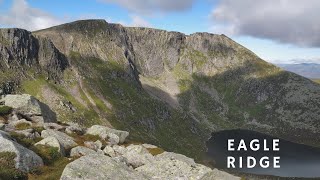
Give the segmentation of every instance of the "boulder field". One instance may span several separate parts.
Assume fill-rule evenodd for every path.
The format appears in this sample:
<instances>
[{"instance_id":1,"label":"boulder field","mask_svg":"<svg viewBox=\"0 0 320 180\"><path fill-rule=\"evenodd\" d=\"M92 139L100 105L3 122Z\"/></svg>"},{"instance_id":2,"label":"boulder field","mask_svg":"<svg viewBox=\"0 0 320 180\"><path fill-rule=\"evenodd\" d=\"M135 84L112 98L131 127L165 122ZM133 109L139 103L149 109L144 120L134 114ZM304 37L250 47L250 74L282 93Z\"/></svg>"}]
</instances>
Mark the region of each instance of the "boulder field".
<instances>
[{"instance_id":1,"label":"boulder field","mask_svg":"<svg viewBox=\"0 0 320 180\"><path fill-rule=\"evenodd\" d=\"M43 152L49 148L49 153L52 157L55 153L70 160L65 166L60 177L61 180L84 179L98 180L103 179L135 179L139 180L148 179L215 179L219 180L223 179L230 180L240 178L216 169L212 169L203 165L197 163L191 158L172 152L167 152L153 144L131 143L127 139L129 132L125 131L117 130L113 128L100 125L94 125L88 128L83 127L75 123L61 123L53 119L47 122L45 118L39 118L45 121L39 121L32 118L35 116L44 117L46 112L42 110L42 103L30 95L10 95L5 97L1 100L6 106L10 106L11 110L3 115L0 133L0 160L2 159L1 153L15 153L14 169L26 174L34 173L34 170L43 166L51 166L53 160L49 158L43 159Z\"/></svg>"}]
</instances>

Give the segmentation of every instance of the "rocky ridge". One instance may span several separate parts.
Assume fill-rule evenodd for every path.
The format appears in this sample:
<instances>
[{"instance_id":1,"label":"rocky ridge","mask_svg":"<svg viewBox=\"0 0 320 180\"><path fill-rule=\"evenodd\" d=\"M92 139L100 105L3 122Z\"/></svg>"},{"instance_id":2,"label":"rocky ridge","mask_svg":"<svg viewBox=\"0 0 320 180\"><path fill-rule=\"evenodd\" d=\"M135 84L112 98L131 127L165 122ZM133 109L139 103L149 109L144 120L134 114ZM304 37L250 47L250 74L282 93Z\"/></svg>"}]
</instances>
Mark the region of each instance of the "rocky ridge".
<instances>
[{"instance_id":1,"label":"rocky ridge","mask_svg":"<svg viewBox=\"0 0 320 180\"><path fill-rule=\"evenodd\" d=\"M51 172L42 173L41 169L44 165L49 167L60 158L64 158L66 162L64 166L59 168L64 168L59 175L60 180L77 179L149 179L215 179L219 180L226 179L230 180L239 178L230 174L195 163L194 160L183 155L170 152L166 152L156 146L149 144L130 144L126 139L130 132L122 131L99 125L94 125L88 129L80 126L74 123L68 124L62 124L56 121L48 123L30 120L23 120L26 126L16 126L7 128L21 119L15 119L9 118L23 107L26 113L34 110L40 108L39 104L27 107L22 103L18 105L5 115L5 120L0 135L0 160L5 164L3 161L7 153L13 153L17 158L11 159L15 164L14 168L21 171L16 174L6 174L0 170L0 177L14 178L17 174L23 178L28 172L33 178L51 177ZM38 136L30 136L27 134L16 136L22 130L30 130L29 133L40 132ZM5 103L10 103L11 98L4 98ZM25 138L32 142L26 145ZM27 96L35 101L39 101L31 96ZM27 114L23 114L20 110L20 116L27 116ZM41 173L34 174L37 168ZM13 171L10 168L5 171ZM9 95L19 97L20 95ZM118 140L114 142L114 137ZM22 99L22 102L28 102ZM65 129L69 129L68 133ZM44 152L48 152L47 156ZM47 161L51 158L51 162Z\"/></svg>"},{"instance_id":2,"label":"rocky ridge","mask_svg":"<svg viewBox=\"0 0 320 180\"><path fill-rule=\"evenodd\" d=\"M58 119L63 122L76 121L82 125L89 126L97 124L111 126L131 132L129 137L164 147L168 150L178 152L202 160L206 149L205 142L213 131L240 128L254 130L304 144L318 146L320 141L319 130L320 104L319 85L298 75L284 71L262 60L249 50L223 35L217 35L206 33L198 33L187 35L177 32L171 32L147 28L134 28L108 23L103 20L84 20L61 25L32 33L17 29L13 31L23 31L14 35L12 30L2 30L3 34L13 34L12 36L3 35L1 46L14 52L16 45L12 39L17 39L27 43L19 43L23 48L16 52L35 64L19 67L22 75L18 76L19 82L12 78L2 78L4 83L2 90L7 93L13 91L31 94L47 104L56 114ZM42 56L30 55L28 47L34 47L29 39L44 39L54 47L48 49L55 54L61 54L66 57L68 66L58 66L64 61L64 57L57 61L53 58L44 58L54 65L50 70L59 69L53 76L57 75L61 78L50 78L50 73L44 69L40 72L34 70ZM24 60L18 56L11 58L23 64ZM15 71L2 67L9 74ZM310 136L316 137L310 142ZM118 138L112 138L116 144ZM1 57L7 57L4 52Z\"/></svg>"}]
</instances>

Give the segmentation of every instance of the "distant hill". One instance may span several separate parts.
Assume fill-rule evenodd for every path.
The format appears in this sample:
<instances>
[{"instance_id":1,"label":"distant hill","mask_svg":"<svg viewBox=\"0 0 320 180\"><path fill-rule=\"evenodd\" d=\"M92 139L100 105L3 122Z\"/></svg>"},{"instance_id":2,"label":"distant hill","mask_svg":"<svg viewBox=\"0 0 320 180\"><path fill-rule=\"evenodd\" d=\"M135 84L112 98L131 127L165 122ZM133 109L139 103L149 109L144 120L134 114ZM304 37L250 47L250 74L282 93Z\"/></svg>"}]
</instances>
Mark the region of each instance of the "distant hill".
<instances>
[{"instance_id":1,"label":"distant hill","mask_svg":"<svg viewBox=\"0 0 320 180\"><path fill-rule=\"evenodd\" d=\"M276 65L288 71L290 71L305 77L313 79L320 79L320 64L314 63L302 63L298 64L278 64Z\"/></svg>"}]
</instances>

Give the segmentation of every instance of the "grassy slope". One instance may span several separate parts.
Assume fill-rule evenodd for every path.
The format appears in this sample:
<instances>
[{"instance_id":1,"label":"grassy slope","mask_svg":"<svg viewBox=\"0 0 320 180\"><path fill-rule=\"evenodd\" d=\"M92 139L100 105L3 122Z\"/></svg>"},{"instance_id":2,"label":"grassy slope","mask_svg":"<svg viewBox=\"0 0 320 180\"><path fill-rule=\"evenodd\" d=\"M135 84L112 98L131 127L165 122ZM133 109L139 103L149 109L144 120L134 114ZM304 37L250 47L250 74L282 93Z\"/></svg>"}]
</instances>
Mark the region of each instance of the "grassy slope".
<instances>
[{"instance_id":1,"label":"grassy slope","mask_svg":"<svg viewBox=\"0 0 320 180\"><path fill-rule=\"evenodd\" d=\"M77 52L73 52L69 55L73 66L78 71L83 83L91 99L94 101L95 107L90 103L88 98L80 87L79 92L80 96L76 97L72 94L70 89L76 86L80 86L74 70L68 69L64 72L62 83L56 83L50 80L46 80L42 74L27 73L25 78L22 79L20 88L17 92L31 94L50 106L52 110L56 112L58 120L62 122L67 122L74 121L89 127L94 124L107 124L109 121L115 128L129 131L131 140L150 143L158 145L168 151L175 151L200 160L204 154L205 150L205 141L207 132L192 121L187 112L182 112L173 109L163 102L153 98L146 92L144 91L136 80L129 76L125 70L123 65L113 61L106 62L96 58L82 58ZM60 101L70 102L76 109L75 113L61 106ZM112 106L108 108L102 99L105 99ZM49 94L44 92L46 88L50 90ZM49 96L55 96L57 99L52 98Z\"/></svg>"},{"instance_id":2,"label":"grassy slope","mask_svg":"<svg viewBox=\"0 0 320 180\"><path fill-rule=\"evenodd\" d=\"M313 79L313 81L320 84L320 79Z\"/></svg>"},{"instance_id":3,"label":"grassy slope","mask_svg":"<svg viewBox=\"0 0 320 180\"><path fill-rule=\"evenodd\" d=\"M100 94L112 105L112 110L100 103L96 101L100 110L106 112L107 119L116 128L128 130L130 133L130 138L135 140L157 144L167 150L175 151L200 159L205 149L203 140L204 136L197 126L193 124L191 120L187 115L168 107L165 103L150 97L150 95L144 91L136 81L125 72L122 65L112 61L106 62L95 58L87 59L83 59L76 53L72 53L72 60L82 73L86 86L90 88L92 96ZM191 127L197 128L197 133L192 132Z\"/></svg>"}]
</instances>

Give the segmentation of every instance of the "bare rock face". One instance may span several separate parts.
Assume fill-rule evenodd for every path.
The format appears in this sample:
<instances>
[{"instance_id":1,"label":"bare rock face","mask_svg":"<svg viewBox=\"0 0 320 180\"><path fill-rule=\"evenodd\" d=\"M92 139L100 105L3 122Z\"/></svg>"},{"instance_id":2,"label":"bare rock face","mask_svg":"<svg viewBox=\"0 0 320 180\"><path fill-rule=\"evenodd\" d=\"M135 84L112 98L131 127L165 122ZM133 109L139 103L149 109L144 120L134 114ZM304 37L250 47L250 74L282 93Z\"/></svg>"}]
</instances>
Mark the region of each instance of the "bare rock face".
<instances>
[{"instance_id":1,"label":"bare rock face","mask_svg":"<svg viewBox=\"0 0 320 180\"><path fill-rule=\"evenodd\" d=\"M16 142L6 133L2 131L0 131L0 152L12 152L16 154L16 158L14 159L16 163L15 165L17 169L20 169L21 171L28 172L32 170L32 169L43 165L43 162L41 158L37 154L30 150L22 146Z\"/></svg>"},{"instance_id":2,"label":"bare rock face","mask_svg":"<svg viewBox=\"0 0 320 180\"><path fill-rule=\"evenodd\" d=\"M113 160L109 157L104 155L98 154L89 154L91 155L84 156L72 162L66 166L64 170L60 179L63 180L71 180L76 179L81 180L81 179L85 180L90 179L94 180L105 179L112 179L116 180L129 179L137 179L142 180L149 179L148 177L142 174L131 169L122 163L117 162Z\"/></svg>"},{"instance_id":3,"label":"bare rock face","mask_svg":"<svg viewBox=\"0 0 320 180\"><path fill-rule=\"evenodd\" d=\"M50 78L56 77L60 72L68 66L68 63L64 55L59 52L54 46L50 40L45 38L38 38L34 36L28 31L20 29L0 29L0 63L2 66L2 68L9 69L16 69L21 68L17 66L35 67L39 67L47 71Z\"/></svg>"}]
</instances>

